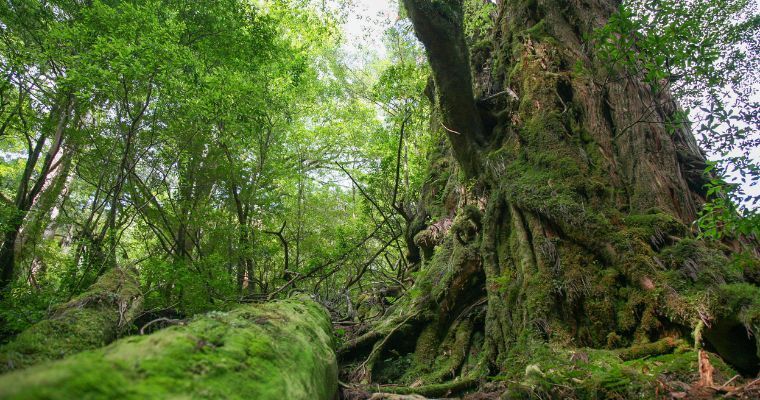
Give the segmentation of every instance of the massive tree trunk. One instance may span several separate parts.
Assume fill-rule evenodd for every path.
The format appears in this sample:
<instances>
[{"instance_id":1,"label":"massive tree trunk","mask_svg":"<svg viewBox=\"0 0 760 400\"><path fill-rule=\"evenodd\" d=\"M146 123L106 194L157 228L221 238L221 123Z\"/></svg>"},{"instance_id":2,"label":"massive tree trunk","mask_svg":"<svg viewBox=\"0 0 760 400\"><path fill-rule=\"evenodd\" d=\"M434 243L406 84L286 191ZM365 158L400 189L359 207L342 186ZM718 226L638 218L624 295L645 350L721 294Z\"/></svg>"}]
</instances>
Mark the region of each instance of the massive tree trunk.
<instances>
[{"instance_id":1,"label":"massive tree trunk","mask_svg":"<svg viewBox=\"0 0 760 400\"><path fill-rule=\"evenodd\" d=\"M57 359L79 352L100 347L114 340L132 324L142 310L142 296L138 281L132 271L116 268L105 273L87 291L68 302L55 308L50 317L35 324L23 331L10 342L0 347L0 373L23 368L45 361Z\"/></svg>"},{"instance_id":2,"label":"massive tree trunk","mask_svg":"<svg viewBox=\"0 0 760 400\"><path fill-rule=\"evenodd\" d=\"M230 312L215 312L197 318L185 326L175 326L144 336L125 338L99 350L84 352L56 362L37 366L0 377L0 399L157 399L174 398L332 400L337 390L337 366L333 345L332 327L328 315L321 306L310 300L288 300L257 305L244 305Z\"/></svg>"},{"instance_id":3,"label":"massive tree trunk","mask_svg":"<svg viewBox=\"0 0 760 400\"><path fill-rule=\"evenodd\" d=\"M399 301L392 317L343 347L345 358L369 354L369 359L354 370L362 380L434 385L454 379L459 385L490 375L501 375L533 391L544 390L554 395L566 389L598 395L631 395L626 384L605 386L611 358L621 367L630 360L618 354L638 354L638 346L660 340L681 339L717 351L743 373L757 373L757 333L760 326L760 288L744 278L758 268L756 253L741 263L724 246L694 240L690 228L704 199L704 158L686 125L672 128L677 105L666 92L656 92L641 79L611 72L593 53L593 47L582 39L606 23L618 4L612 0L532 0L499 2L492 31L468 50L464 45L462 0L404 0L416 33L426 48L435 81L438 112L431 126L448 136L433 159L417 219L438 221L413 236L423 255L415 287L406 300ZM607 349L581 357L595 367L573 376L564 376L561 368L581 348ZM684 358L696 362L695 352L685 351ZM657 390L651 381L640 390ZM409 336L418 338L412 347L407 344ZM671 352L675 347L651 346ZM468 182L460 180L460 169Z\"/></svg>"}]
</instances>

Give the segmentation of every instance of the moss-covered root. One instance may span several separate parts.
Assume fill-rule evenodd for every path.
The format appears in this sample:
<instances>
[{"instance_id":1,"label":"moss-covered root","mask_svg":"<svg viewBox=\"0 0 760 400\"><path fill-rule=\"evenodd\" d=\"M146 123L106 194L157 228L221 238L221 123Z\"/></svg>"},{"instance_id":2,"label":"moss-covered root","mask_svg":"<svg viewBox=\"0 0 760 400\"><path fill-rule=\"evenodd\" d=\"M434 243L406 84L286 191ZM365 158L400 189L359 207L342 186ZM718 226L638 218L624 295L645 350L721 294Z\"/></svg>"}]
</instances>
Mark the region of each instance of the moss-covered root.
<instances>
[{"instance_id":1,"label":"moss-covered root","mask_svg":"<svg viewBox=\"0 0 760 400\"><path fill-rule=\"evenodd\" d=\"M286 300L256 305L243 305L229 312L214 312L198 317L186 325L171 327L146 336L127 337L100 349L83 352L58 361L39 365L0 376L0 399L165 399L170 398L332 400L337 390L337 366L330 318L321 306L310 300Z\"/></svg>"},{"instance_id":2,"label":"moss-covered root","mask_svg":"<svg viewBox=\"0 0 760 400\"><path fill-rule=\"evenodd\" d=\"M44 361L58 359L74 353L99 347L114 341L122 330L130 325L142 310L142 296L135 272L121 268L116 268L105 273L84 293L66 303L55 308L49 317L33 325L21 333L13 340L0 348L0 373L29 366Z\"/></svg>"},{"instance_id":3,"label":"moss-covered root","mask_svg":"<svg viewBox=\"0 0 760 400\"><path fill-rule=\"evenodd\" d=\"M477 386L478 382L479 381L471 377L466 377L458 380L444 383L425 385L417 387L392 387L394 386L380 387L376 388L382 393L388 393L406 395L418 395L434 397L447 396L453 393L457 393Z\"/></svg>"},{"instance_id":4,"label":"moss-covered root","mask_svg":"<svg viewBox=\"0 0 760 400\"><path fill-rule=\"evenodd\" d=\"M668 337L667 337L655 342L637 345L627 348L618 350L617 354L623 361L627 361L642 358L661 355L670 353L678 347L687 345L684 340Z\"/></svg>"}]
</instances>

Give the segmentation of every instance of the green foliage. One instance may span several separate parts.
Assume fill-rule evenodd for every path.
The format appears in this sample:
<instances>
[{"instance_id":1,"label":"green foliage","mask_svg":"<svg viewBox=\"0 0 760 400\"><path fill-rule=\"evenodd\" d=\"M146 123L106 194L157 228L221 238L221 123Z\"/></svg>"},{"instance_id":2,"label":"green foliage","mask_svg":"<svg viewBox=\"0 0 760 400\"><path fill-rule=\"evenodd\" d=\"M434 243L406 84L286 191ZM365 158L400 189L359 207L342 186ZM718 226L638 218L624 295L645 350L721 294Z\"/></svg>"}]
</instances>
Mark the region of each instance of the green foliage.
<instances>
[{"instance_id":1,"label":"green foliage","mask_svg":"<svg viewBox=\"0 0 760 400\"><path fill-rule=\"evenodd\" d=\"M489 1L471 0L463 1L463 6L465 26L464 27L465 38L478 40L483 38L486 34L493 27L494 21L494 15L496 11L496 5Z\"/></svg>"},{"instance_id":2,"label":"green foliage","mask_svg":"<svg viewBox=\"0 0 760 400\"><path fill-rule=\"evenodd\" d=\"M700 217L696 222L700 229L700 233L702 237L718 240L724 237L760 237L760 215L754 206L759 199L753 200L753 208L741 204L743 190L739 184L728 182L719 176L710 180L706 187L708 196L713 200L704 205ZM753 171L748 174L755 174Z\"/></svg>"},{"instance_id":3,"label":"green foliage","mask_svg":"<svg viewBox=\"0 0 760 400\"><path fill-rule=\"evenodd\" d=\"M408 23L400 20L384 36L388 56L357 67L343 53L340 25L347 6L343 1L327 6L322 1L260 1L226 0L204 3L163 0L71 2L67 1L13 0L0 5L0 69L3 73L0 83L0 228L5 237L18 232L12 282L0 304L5 338L44 318L50 306L80 294L110 268L129 265L138 268L148 313L186 315L227 307L245 297L280 297L298 289L313 292L347 313L346 296L355 298L367 290L364 281L379 287L408 279L403 237L406 220L416 212L416 200L426 172L426 155L433 141L428 132L429 105L424 95L429 71Z\"/></svg>"},{"instance_id":4,"label":"green foliage","mask_svg":"<svg viewBox=\"0 0 760 400\"><path fill-rule=\"evenodd\" d=\"M0 310L0 317L4 322L6 332L20 332L27 328L31 325L43 319L47 314L49 307L60 302L65 301L57 290L40 290L32 291L28 290L27 283L13 285L9 290L10 295L4 301Z\"/></svg>"}]
</instances>

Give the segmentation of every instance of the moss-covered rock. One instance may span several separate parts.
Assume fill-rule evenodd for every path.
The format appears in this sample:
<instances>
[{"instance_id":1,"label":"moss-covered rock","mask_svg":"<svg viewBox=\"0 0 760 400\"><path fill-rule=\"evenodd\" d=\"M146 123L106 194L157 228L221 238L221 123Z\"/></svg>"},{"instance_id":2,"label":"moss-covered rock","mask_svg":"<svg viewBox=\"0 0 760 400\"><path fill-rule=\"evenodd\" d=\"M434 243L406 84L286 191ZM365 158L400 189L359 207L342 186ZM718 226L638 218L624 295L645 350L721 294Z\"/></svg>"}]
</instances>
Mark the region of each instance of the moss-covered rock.
<instances>
[{"instance_id":1,"label":"moss-covered rock","mask_svg":"<svg viewBox=\"0 0 760 400\"><path fill-rule=\"evenodd\" d=\"M102 349L84 352L59 361L39 365L0 377L0 399L164 399L168 398L225 399L297 399L331 400L337 391L337 366L329 316L318 304L309 300L287 300L257 305L243 305L230 312L213 312L197 318L185 326L174 326L149 335L124 338Z\"/></svg>"},{"instance_id":2,"label":"moss-covered rock","mask_svg":"<svg viewBox=\"0 0 760 400\"><path fill-rule=\"evenodd\" d=\"M97 348L112 342L126 328L130 326L142 309L142 296L138 281L133 271L117 268L105 273L84 293L66 303L55 308L50 317L33 325L21 333L13 340L0 348L0 373L29 366L43 361L58 359L85 350Z\"/></svg>"}]
</instances>

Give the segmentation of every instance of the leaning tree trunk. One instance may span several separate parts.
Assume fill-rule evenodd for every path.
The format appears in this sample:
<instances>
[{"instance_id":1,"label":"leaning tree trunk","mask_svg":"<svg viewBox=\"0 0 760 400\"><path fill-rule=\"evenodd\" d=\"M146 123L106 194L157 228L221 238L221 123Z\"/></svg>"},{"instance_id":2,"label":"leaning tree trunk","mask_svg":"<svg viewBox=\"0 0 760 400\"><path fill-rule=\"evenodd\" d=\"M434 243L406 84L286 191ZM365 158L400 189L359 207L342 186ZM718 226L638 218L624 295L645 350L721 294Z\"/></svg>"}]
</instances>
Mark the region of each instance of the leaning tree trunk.
<instances>
[{"instance_id":1,"label":"leaning tree trunk","mask_svg":"<svg viewBox=\"0 0 760 400\"><path fill-rule=\"evenodd\" d=\"M0 347L0 373L23 368L45 361L57 359L82 351L96 348L112 342L133 323L142 310L142 295L139 284L134 272L126 269L116 268L105 273L84 293L70 301L55 308L51 316L29 327L8 343Z\"/></svg>"},{"instance_id":2,"label":"leaning tree trunk","mask_svg":"<svg viewBox=\"0 0 760 400\"><path fill-rule=\"evenodd\" d=\"M40 365L0 377L0 399L164 399L169 398L333 400L337 390L337 364L333 347L332 326L328 315L320 305L310 300L287 300L257 305L245 305L229 312L213 312L195 319L185 326L174 326L146 336L124 338L105 348L81 353L59 361Z\"/></svg>"},{"instance_id":3,"label":"leaning tree trunk","mask_svg":"<svg viewBox=\"0 0 760 400\"><path fill-rule=\"evenodd\" d=\"M346 358L370 354L355 370L364 381L391 380L421 385L448 381L465 382L490 374L528 380L532 365L544 379L540 359L559 366L562 351L584 347L635 352L643 344L682 338L693 344L701 338L744 373L758 372L757 335L760 324L760 291L756 282L745 283L746 271L758 269L757 258L746 259L742 267L726 249L694 240L689 228L704 200L704 158L687 126L673 126L678 106L667 93L658 93L640 79L611 73L582 38L604 25L618 3L612 0L533 0L500 2L492 31L468 50L463 31L462 0L404 0L416 33L426 48L435 83L434 99L438 110L431 127L447 136L433 160L416 219L439 221L417 232L413 239L423 255L421 271L408 299L399 302L394 314L370 332L349 342L341 351ZM408 337L418 337L414 346L404 345Z\"/></svg>"}]
</instances>

